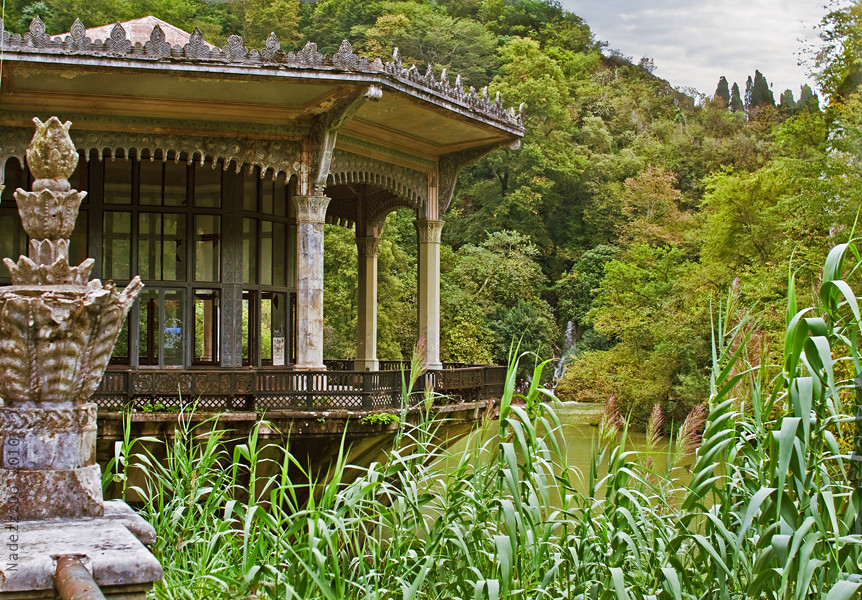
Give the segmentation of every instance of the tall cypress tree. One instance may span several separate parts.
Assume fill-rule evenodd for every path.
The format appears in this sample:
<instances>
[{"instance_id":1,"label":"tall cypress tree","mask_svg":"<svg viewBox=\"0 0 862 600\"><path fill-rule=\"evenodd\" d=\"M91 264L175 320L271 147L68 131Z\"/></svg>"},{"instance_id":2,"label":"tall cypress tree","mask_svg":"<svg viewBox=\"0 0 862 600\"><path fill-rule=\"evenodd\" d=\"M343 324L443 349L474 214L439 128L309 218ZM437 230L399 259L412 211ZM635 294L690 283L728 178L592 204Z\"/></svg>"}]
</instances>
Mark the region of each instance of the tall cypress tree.
<instances>
[{"instance_id":1,"label":"tall cypress tree","mask_svg":"<svg viewBox=\"0 0 862 600\"><path fill-rule=\"evenodd\" d=\"M800 98L797 104L798 109L813 112L819 112L820 110L818 96L813 91L809 85L805 84L801 88Z\"/></svg>"},{"instance_id":2,"label":"tall cypress tree","mask_svg":"<svg viewBox=\"0 0 862 600\"><path fill-rule=\"evenodd\" d=\"M732 112L740 112L744 110L744 106L740 94L740 90L738 85L735 81L732 86L731 93L730 108Z\"/></svg>"},{"instance_id":3,"label":"tall cypress tree","mask_svg":"<svg viewBox=\"0 0 862 600\"><path fill-rule=\"evenodd\" d=\"M773 94L765 77L756 69L751 91L750 102L750 106L760 108L764 106L775 106L775 102Z\"/></svg>"},{"instance_id":4,"label":"tall cypress tree","mask_svg":"<svg viewBox=\"0 0 862 600\"><path fill-rule=\"evenodd\" d=\"M789 89L787 89L781 94L780 99L779 108L782 113L787 114L794 112L797 106L793 96L793 92Z\"/></svg>"},{"instance_id":5,"label":"tall cypress tree","mask_svg":"<svg viewBox=\"0 0 862 600\"><path fill-rule=\"evenodd\" d=\"M753 82L751 76L748 76L746 83L744 99L744 106L746 111L748 111L752 105L752 100Z\"/></svg>"},{"instance_id":6,"label":"tall cypress tree","mask_svg":"<svg viewBox=\"0 0 862 600\"><path fill-rule=\"evenodd\" d=\"M723 76L721 76L714 95L714 99L717 103L720 99L722 101L724 106L729 106L731 98L727 79Z\"/></svg>"}]
</instances>

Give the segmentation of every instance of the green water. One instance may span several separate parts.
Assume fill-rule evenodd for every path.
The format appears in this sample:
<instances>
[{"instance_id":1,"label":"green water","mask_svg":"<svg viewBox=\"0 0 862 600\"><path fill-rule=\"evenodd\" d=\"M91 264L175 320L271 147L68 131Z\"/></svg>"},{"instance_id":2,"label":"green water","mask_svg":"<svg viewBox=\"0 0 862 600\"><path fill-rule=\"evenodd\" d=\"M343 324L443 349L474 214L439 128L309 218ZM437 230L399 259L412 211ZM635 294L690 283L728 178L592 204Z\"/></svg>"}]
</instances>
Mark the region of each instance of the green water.
<instances>
[{"instance_id":1,"label":"green water","mask_svg":"<svg viewBox=\"0 0 862 600\"><path fill-rule=\"evenodd\" d=\"M598 434L597 424L603 411L603 404L567 402L555 404L554 409L562 425L561 441L565 445L567 464L573 471L579 482L581 491L586 491L590 465L594 442ZM641 453L645 452L646 438L642 432L627 432L626 449ZM657 471L663 471L667 462L668 440L666 439L652 455ZM691 478L688 469L693 461L692 457L688 457L673 474L685 483ZM464 451L471 437L463 437L449 447L450 454L455 457ZM497 432L496 422L489 425L484 434L487 440ZM600 465L600 477L604 474Z\"/></svg>"}]
</instances>

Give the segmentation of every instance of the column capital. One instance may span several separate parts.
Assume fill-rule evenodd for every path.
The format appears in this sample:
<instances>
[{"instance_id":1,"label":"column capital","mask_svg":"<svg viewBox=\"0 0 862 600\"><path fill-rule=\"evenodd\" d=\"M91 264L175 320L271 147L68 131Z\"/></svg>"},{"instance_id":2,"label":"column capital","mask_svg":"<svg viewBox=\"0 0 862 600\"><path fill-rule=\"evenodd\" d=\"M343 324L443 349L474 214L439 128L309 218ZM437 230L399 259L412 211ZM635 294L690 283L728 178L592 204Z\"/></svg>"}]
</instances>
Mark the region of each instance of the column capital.
<instances>
[{"instance_id":1,"label":"column capital","mask_svg":"<svg viewBox=\"0 0 862 600\"><path fill-rule=\"evenodd\" d=\"M293 201L296 208L296 217L298 223L310 223L321 224L325 222L326 212L331 198L324 195L307 195L305 196L293 196Z\"/></svg>"},{"instance_id":2,"label":"column capital","mask_svg":"<svg viewBox=\"0 0 862 600\"><path fill-rule=\"evenodd\" d=\"M355 238L359 256L373 257L377 255L380 242L380 238L376 236L358 236Z\"/></svg>"},{"instance_id":3,"label":"column capital","mask_svg":"<svg viewBox=\"0 0 862 600\"><path fill-rule=\"evenodd\" d=\"M441 241L441 235L443 226L445 222L441 220L418 220L418 219L413 222L417 232L417 241L420 243L434 243L439 244Z\"/></svg>"}]
</instances>

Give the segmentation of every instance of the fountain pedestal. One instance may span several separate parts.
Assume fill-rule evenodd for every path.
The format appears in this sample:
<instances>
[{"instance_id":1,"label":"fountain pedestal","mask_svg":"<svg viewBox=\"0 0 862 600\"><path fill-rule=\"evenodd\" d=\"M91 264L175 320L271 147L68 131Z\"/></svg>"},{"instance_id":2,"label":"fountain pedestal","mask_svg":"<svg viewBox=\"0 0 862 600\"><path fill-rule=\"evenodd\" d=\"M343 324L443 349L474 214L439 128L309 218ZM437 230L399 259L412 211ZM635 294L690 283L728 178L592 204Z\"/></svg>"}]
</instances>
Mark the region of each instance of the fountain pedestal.
<instances>
[{"instance_id":1,"label":"fountain pedestal","mask_svg":"<svg viewBox=\"0 0 862 600\"><path fill-rule=\"evenodd\" d=\"M6 557L0 557L0 598L54 598L58 565L74 563L81 574L86 568L109 598L143 598L154 581L161 579L161 566L143 544L155 542L154 530L122 502L103 502L100 468L95 460L97 409L89 400L102 378L123 323L143 284L137 277L121 292L112 284L88 279L94 262L91 258L74 267L68 263L68 244L85 193L70 189L68 180L79 158L67 132L71 124L53 117L44 124L36 118L37 131L27 151L28 166L35 178L31 191L17 190L15 196L23 225L30 239L28 256L21 256L16 263L5 257L13 285L0 288L0 520Z\"/></svg>"}]
</instances>

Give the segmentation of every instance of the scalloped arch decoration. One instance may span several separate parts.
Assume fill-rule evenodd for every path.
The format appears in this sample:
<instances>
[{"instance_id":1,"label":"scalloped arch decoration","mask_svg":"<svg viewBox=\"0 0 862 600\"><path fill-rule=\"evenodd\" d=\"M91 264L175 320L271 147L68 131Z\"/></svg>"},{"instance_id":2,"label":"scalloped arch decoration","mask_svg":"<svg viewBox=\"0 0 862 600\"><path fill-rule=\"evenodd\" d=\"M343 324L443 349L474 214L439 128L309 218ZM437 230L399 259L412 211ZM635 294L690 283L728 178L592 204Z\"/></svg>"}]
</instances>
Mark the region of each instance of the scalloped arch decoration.
<instances>
[{"instance_id":1,"label":"scalloped arch decoration","mask_svg":"<svg viewBox=\"0 0 862 600\"><path fill-rule=\"evenodd\" d=\"M333 154L327 185L360 184L370 184L387 191L400 198L401 205L419 210L426 208L428 200L428 175L423 172L391 164L375 159L336 149Z\"/></svg>"}]
</instances>

